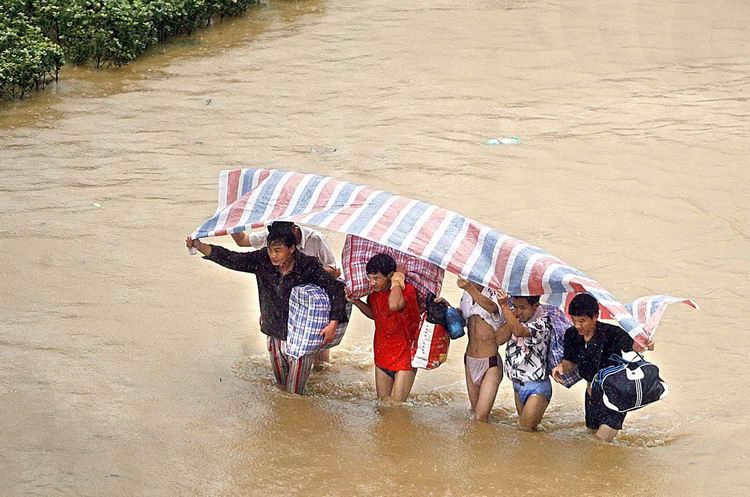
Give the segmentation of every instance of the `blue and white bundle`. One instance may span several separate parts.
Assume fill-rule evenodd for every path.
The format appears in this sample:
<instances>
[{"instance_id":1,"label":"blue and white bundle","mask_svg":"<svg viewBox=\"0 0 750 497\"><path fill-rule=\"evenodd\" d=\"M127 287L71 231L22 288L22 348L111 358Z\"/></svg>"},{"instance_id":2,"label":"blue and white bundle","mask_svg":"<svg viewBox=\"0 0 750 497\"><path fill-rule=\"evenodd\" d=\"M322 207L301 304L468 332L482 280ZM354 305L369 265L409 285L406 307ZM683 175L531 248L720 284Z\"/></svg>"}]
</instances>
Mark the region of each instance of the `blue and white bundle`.
<instances>
[{"instance_id":1,"label":"blue and white bundle","mask_svg":"<svg viewBox=\"0 0 750 497\"><path fill-rule=\"evenodd\" d=\"M288 330L286 352L289 356L297 358L322 349L326 349L336 346L342 341L348 322L340 323L333 340L324 346L322 344L325 337L319 334L330 321L330 302L327 294L322 288L311 284L295 286L291 292L289 303ZM352 308L351 304L347 303L346 308L347 316L350 316Z\"/></svg>"}]
</instances>

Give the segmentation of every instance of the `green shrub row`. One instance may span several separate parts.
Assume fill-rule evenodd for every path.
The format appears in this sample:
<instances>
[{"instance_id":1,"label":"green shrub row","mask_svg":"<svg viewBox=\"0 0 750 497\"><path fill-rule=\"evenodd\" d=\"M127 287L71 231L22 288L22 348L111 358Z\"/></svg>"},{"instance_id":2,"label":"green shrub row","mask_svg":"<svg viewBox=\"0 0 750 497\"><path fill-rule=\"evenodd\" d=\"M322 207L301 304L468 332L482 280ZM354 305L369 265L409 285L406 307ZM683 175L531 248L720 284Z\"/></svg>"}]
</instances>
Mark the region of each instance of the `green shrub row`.
<instances>
[{"instance_id":1,"label":"green shrub row","mask_svg":"<svg viewBox=\"0 0 750 497\"><path fill-rule=\"evenodd\" d=\"M191 34L197 29L211 23L213 19L239 15L259 0L0 0L0 98L22 97L29 91L55 78L64 59L76 63L92 62L97 68L106 65L122 66L134 59L150 46L178 34Z\"/></svg>"},{"instance_id":2,"label":"green shrub row","mask_svg":"<svg viewBox=\"0 0 750 497\"><path fill-rule=\"evenodd\" d=\"M63 54L61 48L47 39L39 28L30 24L24 18L10 18L0 11L0 99L22 98L33 89L43 86L46 82L56 78L63 61Z\"/></svg>"}]
</instances>

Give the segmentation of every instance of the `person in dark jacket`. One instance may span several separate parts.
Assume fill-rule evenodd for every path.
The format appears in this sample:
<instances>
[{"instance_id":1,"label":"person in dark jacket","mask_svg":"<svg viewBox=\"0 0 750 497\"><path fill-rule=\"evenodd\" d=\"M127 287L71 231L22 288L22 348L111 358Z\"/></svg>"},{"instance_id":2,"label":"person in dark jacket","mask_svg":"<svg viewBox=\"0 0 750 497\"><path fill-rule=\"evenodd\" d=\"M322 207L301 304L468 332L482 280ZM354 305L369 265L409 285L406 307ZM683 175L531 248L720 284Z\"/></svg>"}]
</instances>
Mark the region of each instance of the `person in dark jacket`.
<instances>
[{"instance_id":1,"label":"person in dark jacket","mask_svg":"<svg viewBox=\"0 0 750 497\"><path fill-rule=\"evenodd\" d=\"M609 358L612 354L619 355L623 352L635 351L642 352L646 350L635 342L622 328L599 321L599 306L596 298L587 293L577 294L571 301L568 310L573 326L566 330L564 341L564 353L562 362L551 371L554 380L563 384L562 376L577 370L587 382L585 397L585 420L587 428L598 438L606 442L611 442L622 427L625 414L607 408L598 389L593 392L591 387L594 377L599 370L617 364ZM653 350L653 344L649 343L648 349Z\"/></svg>"},{"instance_id":2,"label":"person in dark jacket","mask_svg":"<svg viewBox=\"0 0 750 497\"><path fill-rule=\"evenodd\" d=\"M267 238L267 247L250 252L234 252L220 246L211 245L186 237L186 247L194 247L203 254L206 259L233 270L252 273L256 276L262 319L261 332L267 336L267 344L276 381L290 392L302 394L313 363L314 353L299 358L294 358L286 354L287 325L289 310L289 298L293 287L305 284L317 285L327 293L331 304L330 320L320 334L325 336L324 345L333 339L339 322L346 321L344 285L330 275L316 258L305 255L296 250L296 240L293 233L287 230L270 231Z\"/></svg>"}]
</instances>

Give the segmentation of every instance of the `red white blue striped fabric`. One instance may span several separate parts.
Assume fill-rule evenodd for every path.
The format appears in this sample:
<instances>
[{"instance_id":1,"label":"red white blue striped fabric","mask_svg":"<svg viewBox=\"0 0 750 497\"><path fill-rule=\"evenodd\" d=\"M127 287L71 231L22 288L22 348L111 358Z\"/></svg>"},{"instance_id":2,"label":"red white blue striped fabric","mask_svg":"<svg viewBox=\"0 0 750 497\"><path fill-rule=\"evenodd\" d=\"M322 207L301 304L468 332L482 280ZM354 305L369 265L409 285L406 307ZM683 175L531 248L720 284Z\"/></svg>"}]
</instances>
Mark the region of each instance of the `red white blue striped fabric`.
<instances>
[{"instance_id":1,"label":"red white blue striped fabric","mask_svg":"<svg viewBox=\"0 0 750 497\"><path fill-rule=\"evenodd\" d=\"M549 253L454 212L431 204L325 176L272 169L259 168L222 171L219 176L218 207L214 215L193 233L192 238L219 236L264 226L268 221L283 220L355 235L418 257L470 280L494 289L502 288L515 295L543 295L546 302L564 308L574 293L589 292L599 301L605 317L611 317L640 343L645 344L656 327L665 307L675 302L683 302L697 308L691 300L664 296L643 297L635 302L630 310L597 282Z\"/></svg>"}]
</instances>

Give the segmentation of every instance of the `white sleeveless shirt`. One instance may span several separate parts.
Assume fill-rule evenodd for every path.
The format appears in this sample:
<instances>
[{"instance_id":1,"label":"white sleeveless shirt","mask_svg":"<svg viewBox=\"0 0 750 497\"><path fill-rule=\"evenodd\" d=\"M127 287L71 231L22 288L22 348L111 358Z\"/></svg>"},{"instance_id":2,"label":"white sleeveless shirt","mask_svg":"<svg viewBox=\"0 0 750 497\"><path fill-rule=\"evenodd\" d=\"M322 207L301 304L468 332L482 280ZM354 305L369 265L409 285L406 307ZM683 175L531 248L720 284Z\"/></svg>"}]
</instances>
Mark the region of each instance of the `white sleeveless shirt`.
<instances>
[{"instance_id":1,"label":"white sleeveless shirt","mask_svg":"<svg viewBox=\"0 0 750 497\"><path fill-rule=\"evenodd\" d=\"M502 325L505 321L500 312L496 313L490 313L473 300L472 296L466 291L464 291L459 307L462 315L467 324L470 317L476 315L480 317L496 330ZM489 298L496 303L495 298L495 291L485 287L481 292L481 294Z\"/></svg>"}]
</instances>

